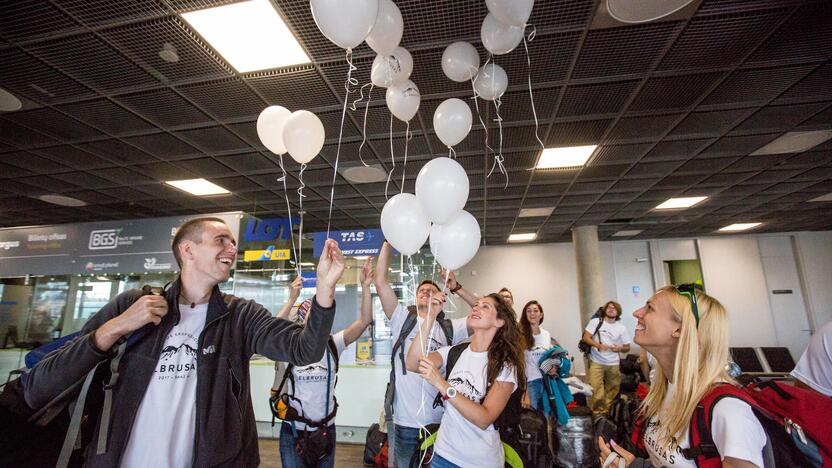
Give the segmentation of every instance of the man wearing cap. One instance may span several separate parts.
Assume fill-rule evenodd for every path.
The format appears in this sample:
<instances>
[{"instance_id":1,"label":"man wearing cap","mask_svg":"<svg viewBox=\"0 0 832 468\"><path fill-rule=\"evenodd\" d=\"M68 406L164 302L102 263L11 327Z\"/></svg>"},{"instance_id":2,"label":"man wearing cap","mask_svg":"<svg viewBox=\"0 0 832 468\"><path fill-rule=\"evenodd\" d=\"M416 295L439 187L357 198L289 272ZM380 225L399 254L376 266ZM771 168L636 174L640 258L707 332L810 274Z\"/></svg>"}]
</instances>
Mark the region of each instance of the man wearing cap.
<instances>
[{"instance_id":1,"label":"man wearing cap","mask_svg":"<svg viewBox=\"0 0 832 468\"><path fill-rule=\"evenodd\" d=\"M324 354L335 311L335 284L345 269L344 260L336 242L328 239L317 268L317 291L306 327L273 316L258 303L219 292L218 284L227 280L238 251L234 236L222 219L205 217L188 221L178 228L171 247L182 273L162 295L141 295L138 290L124 291L87 321L80 336L46 357L30 371L25 383L25 398L30 407L38 409L84 377L126 341L128 347L116 365L119 377L111 391L112 403L94 425L93 440L85 449L84 464L91 467L123 467L258 466L259 458L258 441L250 392L249 359L255 352L272 359L303 365L318 361Z\"/></svg>"}]
</instances>

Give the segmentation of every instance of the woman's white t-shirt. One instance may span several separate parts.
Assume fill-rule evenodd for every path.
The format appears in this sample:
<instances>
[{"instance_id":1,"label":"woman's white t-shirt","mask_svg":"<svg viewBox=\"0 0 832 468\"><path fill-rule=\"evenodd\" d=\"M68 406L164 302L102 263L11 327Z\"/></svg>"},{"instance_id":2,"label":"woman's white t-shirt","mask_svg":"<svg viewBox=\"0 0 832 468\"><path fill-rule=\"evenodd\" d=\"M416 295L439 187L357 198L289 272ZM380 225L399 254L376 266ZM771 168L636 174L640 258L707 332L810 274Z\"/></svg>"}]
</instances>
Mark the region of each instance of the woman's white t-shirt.
<instances>
[{"instance_id":1,"label":"woman's white t-shirt","mask_svg":"<svg viewBox=\"0 0 832 468\"><path fill-rule=\"evenodd\" d=\"M723 398L713 407L711 433L717 449L722 459L729 457L751 462L759 467L763 466L762 451L767 441L765 432L748 404L736 398ZM651 464L655 467L673 467L696 468L696 460L688 460L682 454L682 449L690 448L688 428L666 444L659 445L657 427L663 414L665 414L676 386L668 382L668 389L659 415L648 423L644 436L644 442Z\"/></svg>"},{"instance_id":2,"label":"woman's white t-shirt","mask_svg":"<svg viewBox=\"0 0 832 468\"><path fill-rule=\"evenodd\" d=\"M551 342L551 334L546 330L541 328L539 334L533 335L534 343L531 349L525 350L525 366L527 381L531 381L541 379L542 375L538 364L541 357L544 353L552 347Z\"/></svg>"},{"instance_id":3,"label":"woman's white t-shirt","mask_svg":"<svg viewBox=\"0 0 832 468\"><path fill-rule=\"evenodd\" d=\"M504 452L498 431L492 423L486 430L481 429L468 420L450 403L446 403L435 445L435 453L460 467L499 468L504 467ZM486 352L473 352L467 347L460 355L448 378L448 383L458 391L456 398L467 398L481 405L487 392L486 383L488 357ZM512 366L505 366L495 380L512 383L512 393L517 387L516 372ZM450 347L444 347L437 350L443 361L443 374Z\"/></svg>"}]
</instances>

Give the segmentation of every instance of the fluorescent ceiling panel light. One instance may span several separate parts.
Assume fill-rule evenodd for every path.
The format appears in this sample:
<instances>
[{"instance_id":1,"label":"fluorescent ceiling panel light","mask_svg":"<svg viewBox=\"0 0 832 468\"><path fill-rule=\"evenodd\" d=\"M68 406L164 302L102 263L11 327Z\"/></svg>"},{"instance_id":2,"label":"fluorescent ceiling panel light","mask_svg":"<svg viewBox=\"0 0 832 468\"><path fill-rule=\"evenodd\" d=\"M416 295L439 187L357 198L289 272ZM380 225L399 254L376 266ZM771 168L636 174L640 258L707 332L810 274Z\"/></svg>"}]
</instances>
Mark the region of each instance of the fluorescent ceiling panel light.
<instances>
[{"instance_id":1,"label":"fluorescent ceiling panel light","mask_svg":"<svg viewBox=\"0 0 832 468\"><path fill-rule=\"evenodd\" d=\"M550 216L554 209L554 207L544 207L540 208L525 208L520 210L519 216L520 218L529 217L546 217Z\"/></svg>"},{"instance_id":2,"label":"fluorescent ceiling panel light","mask_svg":"<svg viewBox=\"0 0 832 468\"><path fill-rule=\"evenodd\" d=\"M642 232L644 230L622 230L617 232L612 235L614 237L623 237L634 236Z\"/></svg>"},{"instance_id":3,"label":"fluorescent ceiling panel light","mask_svg":"<svg viewBox=\"0 0 832 468\"><path fill-rule=\"evenodd\" d=\"M757 222L752 223L736 223L719 229L720 232L732 232L748 230L757 227L763 223Z\"/></svg>"},{"instance_id":4,"label":"fluorescent ceiling panel light","mask_svg":"<svg viewBox=\"0 0 832 468\"><path fill-rule=\"evenodd\" d=\"M538 169L546 169L572 167L578 167L583 166L596 149L598 145L590 145L586 146L563 147L553 148L545 148L542 152L538 160L536 167Z\"/></svg>"},{"instance_id":5,"label":"fluorescent ceiling panel light","mask_svg":"<svg viewBox=\"0 0 832 468\"><path fill-rule=\"evenodd\" d=\"M535 239L537 235L536 233L522 233L520 234L511 234L508 239L508 242L524 242L536 240Z\"/></svg>"},{"instance_id":6,"label":"fluorescent ceiling panel light","mask_svg":"<svg viewBox=\"0 0 832 468\"><path fill-rule=\"evenodd\" d=\"M831 193L824 195L808 200L810 202L832 202L832 193Z\"/></svg>"},{"instance_id":7,"label":"fluorescent ceiling panel light","mask_svg":"<svg viewBox=\"0 0 832 468\"><path fill-rule=\"evenodd\" d=\"M203 178L195 179L167 181L165 183L183 191L199 196L226 194L230 193L229 191Z\"/></svg>"},{"instance_id":8,"label":"fluorescent ceiling panel light","mask_svg":"<svg viewBox=\"0 0 832 468\"><path fill-rule=\"evenodd\" d=\"M309 58L277 12L268 0L251 0L218 7L205 9L182 14L183 19L192 27L221 55L240 73L244 73L293 65L309 63Z\"/></svg>"},{"instance_id":9,"label":"fluorescent ceiling panel light","mask_svg":"<svg viewBox=\"0 0 832 468\"><path fill-rule=\"evenodd\" d=\"M691 207L701 202L707 198L706 196L702 196L698 197L688 197L672 198L657 206L655 209L660 210L680 209L687 208Z\"/></svg>"},{"instance_id":10,"label":"fluorescent ceiling panel light","mask_svg":"<svg viewBox=\"0 0 832 468\"><path fill-rule=\"evenodd\" d=\"M815 131L789 132L751 153L751 155L766 155L796 153L802 152L810 149L832 138L832 130L819 130Z\"/></svg>"},{"instance_id":11,"label":"fluorescent ceiling panel light","mask_svg":"<svg viewBox=\"0 0 832 468\"><path fill-rule=\"evenodd\" d=\"M33 198L35 198L45 202L62 206L73 207L78 207L85 206L88 204L81 200L74 198L66 196L51 194L41 195Z\"/></svg>"}]
</instances>

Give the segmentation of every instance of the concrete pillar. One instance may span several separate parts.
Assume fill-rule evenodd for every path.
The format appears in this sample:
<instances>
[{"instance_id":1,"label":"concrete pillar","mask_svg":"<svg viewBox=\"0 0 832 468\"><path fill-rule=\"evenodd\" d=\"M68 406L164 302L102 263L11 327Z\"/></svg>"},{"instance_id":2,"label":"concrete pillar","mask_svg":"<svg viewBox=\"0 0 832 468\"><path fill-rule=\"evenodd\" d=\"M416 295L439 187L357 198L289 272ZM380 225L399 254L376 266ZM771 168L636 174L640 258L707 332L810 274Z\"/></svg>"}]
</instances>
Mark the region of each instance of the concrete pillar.
<instances>
[{"instance_id":1,"label":"concrete pillar","mask_svg":"<svg viewBox=\"0 0 832 468\"><path fill-rule=\"evenodd\" d=\"M601 266L597 226L590 225L572 228L572 236L575 255L582 329L589 322L591 315L604 303L603 290L603 278Z\"/></svg>"}]
</instances>

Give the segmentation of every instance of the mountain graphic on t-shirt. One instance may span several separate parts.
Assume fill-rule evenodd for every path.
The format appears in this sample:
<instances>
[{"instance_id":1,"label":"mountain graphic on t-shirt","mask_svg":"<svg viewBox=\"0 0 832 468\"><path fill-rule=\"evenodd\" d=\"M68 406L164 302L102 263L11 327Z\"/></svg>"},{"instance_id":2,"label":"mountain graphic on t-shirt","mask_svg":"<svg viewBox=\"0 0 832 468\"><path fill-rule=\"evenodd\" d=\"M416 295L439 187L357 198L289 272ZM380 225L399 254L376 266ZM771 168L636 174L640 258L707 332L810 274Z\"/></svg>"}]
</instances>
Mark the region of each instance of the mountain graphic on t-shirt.
<instances>
[{"instance_id":1,"label":"mountain graphic on t-shirt","mask_svg":"<svg viewBox=\"0 0 832 468\"><path fill-rule=\"evenodd\" d=\"M315 365L310 365L303 368L296 368L296 372L299 374L323 373L327 372L327 367L321 365L313 364Z\"/></svg>"},{"instance_id":2,"label":"mountain graphic on t-shirt","mask_svg":"<svg viewBox=\"0 0 832 468\"><path fill-rule=\"evenodd\" d=\"M458 377L453 377L447 382L454 387L468 398L474 401L480 401L482 396L477 388L467 379L462 378Z\"/></svg>"},{"instance_id":3,"label":"mountain graphic on t-shirt","mask_svg":"<svg viewBox=\"0 0 832 468\"><path fill-rule=\"evenodd\" d=\"M192 357L196 357L196 349L192 347L185 343L184 343L179 346L175 346L169 345L164 347L161 354L161 359L167 360L177 353L182 350L188 355Z\"/></svg>"}]
</instances>

